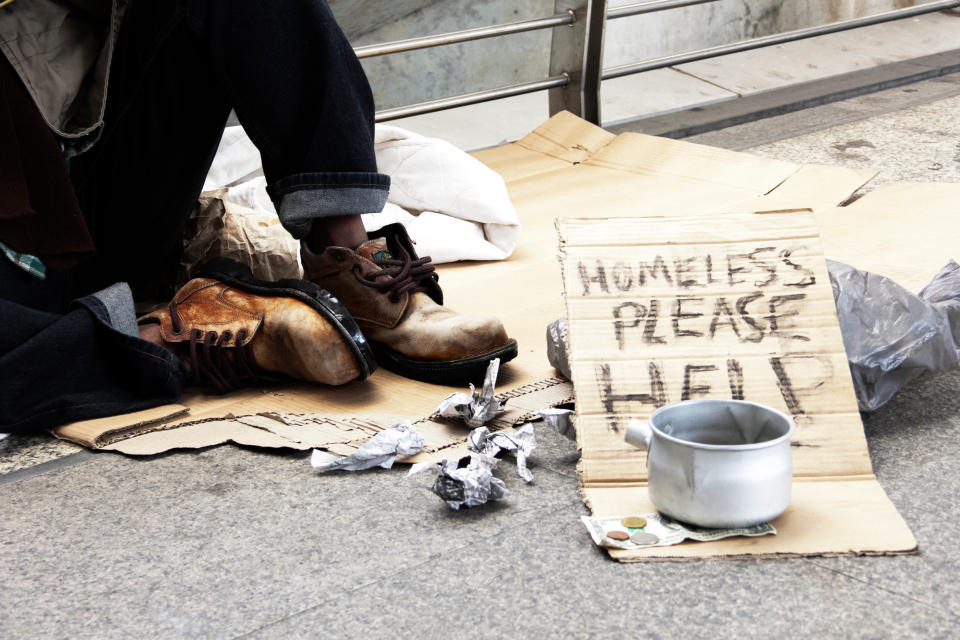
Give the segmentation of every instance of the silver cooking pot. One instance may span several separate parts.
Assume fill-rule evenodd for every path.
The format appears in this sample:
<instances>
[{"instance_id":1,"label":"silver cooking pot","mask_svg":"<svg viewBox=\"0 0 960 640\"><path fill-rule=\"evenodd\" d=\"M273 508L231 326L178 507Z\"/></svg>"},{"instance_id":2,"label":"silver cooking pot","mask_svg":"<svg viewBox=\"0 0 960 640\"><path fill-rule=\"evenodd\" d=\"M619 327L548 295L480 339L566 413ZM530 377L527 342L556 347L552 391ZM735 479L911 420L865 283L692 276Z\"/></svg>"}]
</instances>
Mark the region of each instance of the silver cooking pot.
<instances>
[{"instance_id":1,"label":"silver cooking pot","mask_svg":"<svg viewBox=\"0 0 960 640\"><path fill-rule=\"evenodd\" d=\"M794 421L788 416L770 407L746 401L728 400L692 400L665 406L655 411L648 421L631 420L626 430L625 441L648 451L648 486L651 500L659 511L677 520L704 527L742 527L770 521L784 512L789 504L792 479L792 461L790 439L795 430Z\"/></svg>"}]
</instances>

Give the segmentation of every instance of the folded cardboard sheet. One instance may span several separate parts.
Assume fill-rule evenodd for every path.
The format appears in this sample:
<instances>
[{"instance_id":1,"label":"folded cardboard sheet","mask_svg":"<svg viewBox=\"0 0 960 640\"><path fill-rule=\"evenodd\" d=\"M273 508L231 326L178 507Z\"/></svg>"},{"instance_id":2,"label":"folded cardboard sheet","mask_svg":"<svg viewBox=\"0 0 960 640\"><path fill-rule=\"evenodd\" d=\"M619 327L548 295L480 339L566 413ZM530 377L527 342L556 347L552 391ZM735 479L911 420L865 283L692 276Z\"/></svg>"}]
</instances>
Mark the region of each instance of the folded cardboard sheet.
<instances>
[{"instance_id":1,"label":"folded cardboard sheet","mask_svg":"<svg viewBox=\"0 0 960 640\"><path fill-rule=\"evenodd\" d=\"M949 260L960 260L960 183L888 183L878 187L847 206L823 208L816 211L826 258L849 264L861 270L888 277L913 293L918 293Z\"/></svg>"},{"instance_id":2,"label":"folded cardboard sheet","mask_svg":"<svg viewBox=\"0 0 960 640\"><path fill-rule=\"evenodd\" d=\"M428 385L433 401L424 401L421 414L391 412L396 403L383 402L373 405L383 411L379 413L364 412L344 413L342 409L331 411L322 401L322 390L306 384L245 392L217 398L197 394L186 397L183 405L170 405L115 417L71 423L56 429L57 436L94 449L117 451L130 455L151 455L177 449L192 449L217 445L229 442L248 446L297 449L322 448L338 455L350 455L375 434L402 421L410 421L425 440L424 452L405 461L416 462L466 456L468 451L464 442L470 430L459 420L441 418L431 413L449 389ZM506 411L488 424L494 430L515 428L527 421L538 419L537 410L573 401L572 384L560 378L552 377L497 393Z\"/></svg>"},{"instance_id":3,"label":"folded cardboard sheet","mask_svg":"<svg viewBox=\"0 0 960 640\"><path fill-rule=\"evenodd\" d=\"M568 219L558 222L567 307L570 362L576 397L578 439L582 452L580 472L583 495L596 516L631 515L655 510L647 497L646 453L623 442L625 426L630 418L646 419L658 407L677 401L707 397L745 399L772 406L792 415L798 426L793 443L794 472L793 499L788 511L773 523L780 534L773 536L610 552L617 560L674 559L720 555L746 556L908 552L917 548L911 532L874 478L850 376L815 218L811 212L784 213L727 213L615 219Z\"/></svg>"},{"instance_id":4,"label":"folded cardboard sheet","mask_svg":"<svg viewBox=\"0 0 960 640\"><path fill-rule=\"evenodd\" d=\"M520 244L511 258L500 262L443 264L438 268L447 306L462 312L497 315L520 345L519 357L501 368L497 389L499 393L530 395L525 404L543 402L540 408L563 401L570 389L550 382L556 374L546 359L545 326L565 313L556 250L556 217L606 218L623 215L663 215L687 211L713 211L761 200L766 208L814 208L840 205L874 174L831 167L807 167L678 141L636 134L615 136L566 112L556 115L520 141L473 154L504 177L523 226ZM228 441L290 446L261 428L273 423L237 418L265 413L319 415L330 421L344 420L344 430L352 431L355 419L387 429L397 417L418 420L429 417L444 396L461 389L414 382L379 369L370 379L336 388L300 385L248 390L220 397L191 392L178 405L160 409L158 414L188 411L187 415L119 417L70 425L57 430L57 434L96 448L106 447L129 453L154 453L168 449L206 446ZM293 439L301 445L345 449L343 434L331 433L329 441L304 436ZM448 434L432 443L435 448L464 440L467 428L448 424ZM520 396L515 395L510 402L521 403Z\"/></svg>"}]
</instances>

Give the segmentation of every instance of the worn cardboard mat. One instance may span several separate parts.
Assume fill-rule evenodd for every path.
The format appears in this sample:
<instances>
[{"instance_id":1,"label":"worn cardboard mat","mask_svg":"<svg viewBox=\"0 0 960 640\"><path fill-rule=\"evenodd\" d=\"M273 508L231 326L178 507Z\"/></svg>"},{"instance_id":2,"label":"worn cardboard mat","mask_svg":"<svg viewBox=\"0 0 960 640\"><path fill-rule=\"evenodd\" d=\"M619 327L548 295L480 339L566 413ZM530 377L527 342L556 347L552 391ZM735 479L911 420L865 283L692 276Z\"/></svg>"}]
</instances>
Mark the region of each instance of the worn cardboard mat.
<instances>
[{"instance_id":1,"label":"worn cardboard mat","mask_svg":"<svg viewBox=\"0 0 960 640\"><path fill-rule=\"evenodd\" d=\"M911 532L874 478L852 385L815 218L812 213L734 213L598 220L566 219L558 224L568 315L568 335L576 396L578 440L582 451L580 474L584 498L597 516L627 515L655 510L647 497L646 453L623 442L628 419L646 419L654 409L669 403L704 397L746 399L772 406L793 415L798 427L793 439L794 479L791 507L773 523L780 534L774 536L609 552L617 560L674 559L720 555L748 556L910 552L917 547Z\"/></svg>"},{"instance_id":2,"label":"worn cardboard mat","mask_svg":"<svg viewBox=\"0 0 960 640\"><path fill-rule=\"evenodd\" d=\"M502 262L441 265L439 269L447 305L462 312L497 314L520 345L519 357L501 368L497 391L508 396L508 413L495 427L526 419L531 411L570 400L572 386L557 379L546 358L545 326L565 313L556 250L556 217L601 218L731 210L825 209L839 205L873 176L873 172L830 167L796 165L684 142L634 134L615 136L569 114L561 112L516 143L478 152L474 155L504 177L523 226L520 246L512 257ZM257 446L302 448L321 447L346 456L374 433L401 419L413 420L426 438L428 449L419 459L449 457L460 454L468 430L462 425L428 418L444 396L459 389L415 382L380 369L368 380L337 388L303 385L253 389L221 397L190 393L175 405L136 414L67 425L57 430L57 435L94 448L141 454L235 442Z\"/></svg>"},{"instance_id":3,"label":"worn cardboard mat","mask_svg":"<svg viewBox=\"0 0 960 640\"><path fill-rule=\"evenodd\" d=\"M432 416L433 410L450 389L426 384L420 404L384 401L370 404L380 413L371 413L369 409L347 414L342 407L326 401L324 391L342 391L301 384L276 388L248 390L220 397L211 397L195 392L184 397L184 404L165 406L130 414L69 424L56 429L56 436L96 449L122 452L129 455L151 455L177 449L193 449L231 442L240 445L301 450L321 448L340 455L349 455L376 433L408 419L425 439L425 447L422 453L407 460L412 463L467 455L465 440L469 430L461 421ZM505 412L489 423L491 429L512 429L536 417L537 410L573 401L572 384L560 378L550 377L497 393L498 400L505 403ZM394 411L405 406L417 407L421 413ZM370 384L353 383L362 388Z\"/></svg>"}]
</instances>

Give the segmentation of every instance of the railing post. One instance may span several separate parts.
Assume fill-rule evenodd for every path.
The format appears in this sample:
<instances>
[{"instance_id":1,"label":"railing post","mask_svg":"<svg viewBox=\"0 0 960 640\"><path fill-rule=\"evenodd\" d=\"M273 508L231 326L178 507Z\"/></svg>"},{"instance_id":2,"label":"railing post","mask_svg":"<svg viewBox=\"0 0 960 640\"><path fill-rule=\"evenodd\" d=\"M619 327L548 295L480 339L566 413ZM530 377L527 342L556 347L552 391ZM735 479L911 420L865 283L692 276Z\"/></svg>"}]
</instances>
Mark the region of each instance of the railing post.
<instances>
[{"instance_id":1,"label":"railing post","mask_svg":"<svg viewBox=\"0 0 960 640\"><path fill-rule=\"evenodd\" d=\"M550 58L550 76L565 75L570 79L566 87L549 90L549 107L551 115L563 110L567 110L589 121L599 125L601 121L600 110L600 89L607 0L555 0L555 14L570 12L576 17L574 23L567 27L558 27L553 30Z\"/></svg>"}]
</instances>

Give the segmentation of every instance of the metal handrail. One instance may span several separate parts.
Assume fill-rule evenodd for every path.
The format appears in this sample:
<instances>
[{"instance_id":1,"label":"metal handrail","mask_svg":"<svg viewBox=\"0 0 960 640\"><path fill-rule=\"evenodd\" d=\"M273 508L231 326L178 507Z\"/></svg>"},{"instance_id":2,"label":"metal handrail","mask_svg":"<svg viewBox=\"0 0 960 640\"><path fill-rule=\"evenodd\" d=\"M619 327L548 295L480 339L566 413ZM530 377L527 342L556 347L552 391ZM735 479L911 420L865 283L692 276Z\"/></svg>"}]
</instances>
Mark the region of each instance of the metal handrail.
<instances>
[{"instance_id":1,"label":"metal handrail","mask_svg":"<svg viewBox=\"0 0 960 640\"><path fill-rule=\"evenodd\" d=\"M641 62L621 65L604 69L601 79L606 80L715 57L842 31L920 15L957 7L960 7L960 0L940 0L911 7L885 12L880 14L791 31L675 55L656 58Z\"/></svg>"},{"instance_id":2,"label":"metal handrail","mask_svg":"<svg viewBox=\"0 0 960 640\"><path fill-rule=\"evenodd\" d=\"M371 45L358 46L354 48L355 53L360 59L410 51L538 30L571 25L577 20L573 10L549 17L539 18L438 34ZM716 2L721 0L651 0L609 9L607 16L610 20L683 7Z\"/></svg>"},{"instance_id":3,"label":"metal handrail","mask_svg":"<svg viewBox=\"0 0 960 640\"><path fill-rule=\"evenodd\" d=\"M463 106L531 93L538 91L565 87L569 82L569 76L555 76L544 80L522 83L486 90L469 93L380 111L376 113L376 121L381 122Z\"/></svg>"},{"instance_id":4,"label":"metal handrail","mask_svg":"<svg viewBox=\"0 0 960 640\"><path fill-rule=\"evenodd\" d=\"M599 79L607 80L730 54L959 7L960 0L941 0L869 16L731 43L679 54L611 67L599 71L605 19L616 19L666 10L715 2L720 0L652 0L606 9L606 0L557 0L553 16L458 31L354 48L358 58L366 58L563 26L570 26L585 31L578 56L583 64L580 68L565 69L565 63L555 64L556 51L552 52L551 65L553 75L545 79L474 92L378 111L375 119L380 122L551 89L551 112L559 108L567 108L599 124ZM570 5L577 7L563 12ZM554 31L555 40L560 32Z\"/></svg>"},{"instance_id":5,"label":"metal handrail","mask_svg":"<svg viewBox=\"0 0 960 640\"><path fill-rule=\"evenodd\" d=\"M683 7L703 4L720 1L721 0L649 0L649 1L609 8L607 14L607 19L615 19Z\"/></svg>"},{"instance_id":6,"label":"metal handrail","mask_svg":"<svg viewBox=\"0 0 960 640\"><path fill-rule=\"evenodd\" d=\"M540 18L452 32L379 44L356 47L354 50L358 58L364 58L384 55L489 38L574 24L576 17L571 10L551 17Z\"/></svg>"}]
</instances>

